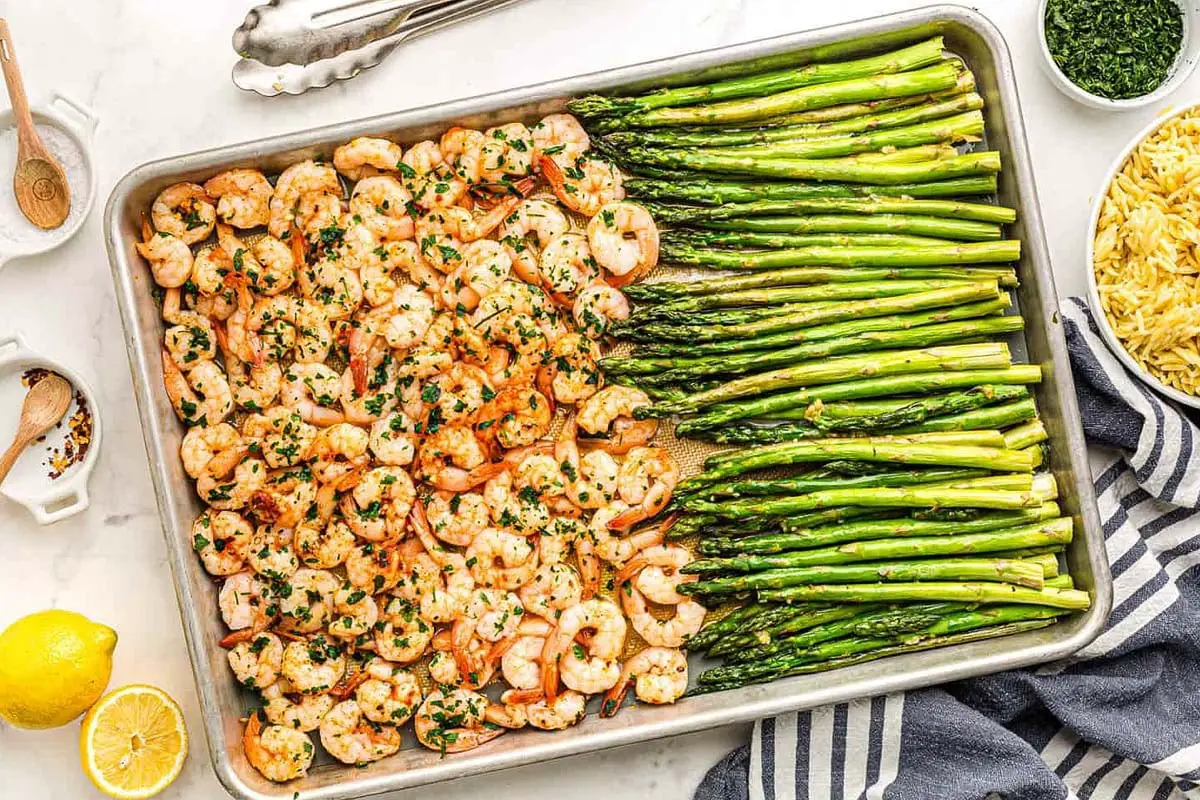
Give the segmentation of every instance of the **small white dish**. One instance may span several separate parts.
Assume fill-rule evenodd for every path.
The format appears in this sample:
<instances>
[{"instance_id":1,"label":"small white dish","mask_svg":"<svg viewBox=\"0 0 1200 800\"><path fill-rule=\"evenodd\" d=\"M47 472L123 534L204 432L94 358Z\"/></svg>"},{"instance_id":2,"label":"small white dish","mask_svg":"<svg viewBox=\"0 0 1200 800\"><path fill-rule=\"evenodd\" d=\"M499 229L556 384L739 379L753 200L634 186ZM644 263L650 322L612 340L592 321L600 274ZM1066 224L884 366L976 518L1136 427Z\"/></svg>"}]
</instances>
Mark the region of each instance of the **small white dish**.
<instances>
[{"instance_id":1,"label":"small white dish","mask_svg":"<svg viewBox=\"0 0 1200 800\"><path fill-rule=\"evenodd\" d=\"M1165 80L1158 88L1148 94L1133 98L1114 100L1087 92L1074 83L1061 71L1050 52L1045 33L1045 17L1048 0L1040 0L1038 7L1037 27L1043 70L1051 81L1063 94L1084 105L1102 110L1123 111L1143 107L1157 102L1178 88L1192 73L1200 61L1200 2L1196 0L1177 0L1182 12L1183 33L1180 51Z\"/></svg>"},{"instance_id":2,"label":"small white dish","mask_svg":"<svg viewBox=\"0 0 1200 800\"><path fill-rule=\"evenodd\" d=\"M1157 392L1181 404L1200 409L1200 397L1186 393L1165 384L1144 369L1128 352L1119 340L1111 326L1100 301L1094 266L1094 247L1096 230L1103 203L1111 183L1135 148L1167 122L1200 107L1200 103L1194 103L1157 118L1135 135L1112 163L1098 189L1095 193L1087 230L1086 257L1086 269L1088 285L1088 302L1102 337L1110 349L1130 372Z\"/></svg>"},{"instance_id":3,"label":"small white dish","mask_svg":"<svg viewBox=\"0 0 1200 800\"><path fill-rule=\"evenodd\" d=\"M11 187L11 169L0 177L6 184L0 184L0 190L9 192L4 201L4 219L0 219L0 268L9 260L46 252L66 242L79 230L87 218L94 203L97 191L97 175L91 155L91 141L99 118L87 106L59 92L53 92L48 103L31 109L33 120L51 151L62 159L56 148L68 148L78 153L82 177L73 176L64 164L72 194L70 214L62 226L51 231L41 231L22 218L8 219L14 212L19 215ZM0 133L15 129L16 121L11 109L0 110ZM16 152L0 153L0 162L8 167L7 158L15 164Z\"/></svg>"},{"instance_id":4,"label":"small white dish","mask_svg":"<svg viewBox=\"0 0 1200 800\"><path fill-rule=\"evenodd\" d=\"M0 440L7 444L15 433L22 403L28 388L22 380L30 370L42 369L58 373L72 384L75 395L62 421L41 439L25 450L0 488L0 494L26 507L39 524L47 525L80 513L89 507L88 481L99 453L101 441L101 422L94 394L78 373L62 364L41 356L27 346L20 334L0 335ZM91 434L84 456L65 468L59 476L53 477L49 460L55 452L62 453L70 430L69 420L80 410L83 404L91 420Z\"/></svg>"}]
</instances>

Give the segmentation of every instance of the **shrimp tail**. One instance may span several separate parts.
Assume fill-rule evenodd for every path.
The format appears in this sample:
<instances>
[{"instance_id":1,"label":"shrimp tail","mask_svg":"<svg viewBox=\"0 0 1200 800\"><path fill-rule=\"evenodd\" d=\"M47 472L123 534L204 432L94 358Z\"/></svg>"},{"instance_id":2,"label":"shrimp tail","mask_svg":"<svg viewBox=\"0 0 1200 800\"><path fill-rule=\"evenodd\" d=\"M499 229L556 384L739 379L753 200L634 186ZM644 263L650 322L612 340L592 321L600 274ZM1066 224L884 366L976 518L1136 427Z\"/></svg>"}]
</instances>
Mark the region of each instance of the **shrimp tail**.
<instances>
[{"instance_id":1,"label":"shrimp tail","mask_svg":"<svg viewBox=\"0 0 1200 800\"><path fill-rule=\"evenodd\" d=\"M643 555L639 554L626 563L616 574L615 579L615 585L620 586L629 581L641 570L647 565L647 561Z\"/></svg>"},{"instance_id":2,"label":"shrimp tail","mask_svg":"<svg viewBox=\"0 0 1200 800\"><path fill-rule=\"evenodd\" d=\"M539 688L521 690L513 689L507 690L504 694L504 700L509 703L524 705L541 701L545 699L545 693Z\"/></svg>"},{"instance_id":3,"label":"shrimp tail","mask_svg":"<svg viewBox=\"0 0 1200 800\"><path fill-rule=\"evenodd\" d=\"M255 760L261 754L260 739L262 728L262 724L259 712L256 708L250 714L247 720L242 739L242 744L247 755L251 760Z\"/></svg>"},{"instance_id":4,"label":"shrimp tail","mask_svg":"<svg viewBox=\"0 0 1200 800\"><path fill-rule=\"evenodd\" d=\"M605 693L599 713L602 718L610 718L617 714L623 703L632 682L632 676L628 676L623 673L617 683Z\"/></svg>"},{"instance_id":5,"label":"shrimp tail","mask_svg":"<svg viewBox=\"0 0 1200 800\"><path fill-rule=\"evenodd\" d=\"M144 244L148 244L154 237L154 231L147 216L143 212L141 219L141 229L143 241Z\"/></svg>"},{"instance_id":6,"label":"shrimp tail","mask_svg":"<svg viewBox=\"0 0 1200 800\"><path fill-rule=\"evenodd\" d=\"M218 642L219 646L225 649L231 649L241 643L250 641L256 637L265 629L266 625L262 624L245 628L229 633Z\"/></svg>"}]
</instances>

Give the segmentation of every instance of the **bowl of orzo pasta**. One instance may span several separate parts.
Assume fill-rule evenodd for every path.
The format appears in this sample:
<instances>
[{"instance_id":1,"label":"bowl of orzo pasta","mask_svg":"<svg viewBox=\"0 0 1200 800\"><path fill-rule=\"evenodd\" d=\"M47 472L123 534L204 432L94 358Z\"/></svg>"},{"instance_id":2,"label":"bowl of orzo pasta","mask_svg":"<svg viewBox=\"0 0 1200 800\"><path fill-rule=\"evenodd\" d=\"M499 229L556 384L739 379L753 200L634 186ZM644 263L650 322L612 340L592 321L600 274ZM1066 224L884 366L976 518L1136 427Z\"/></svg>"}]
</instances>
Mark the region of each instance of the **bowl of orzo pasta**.
<instances>
[{"instance_id":1,"label":"bowl of orzo pasta","mask_svg":"<svg viewBox=\"0 0 1200 800\"><path fill-rule=\"evenodd\" d=\"M1096 196L1090 222L1089 258L1089 299L1100 331L1110 348L1135 375L1159 392L1183 404L1200 408L1200 104L1194 104L1157 119L1140 132L1116 159Z\"/></svg>"}]
</instances>

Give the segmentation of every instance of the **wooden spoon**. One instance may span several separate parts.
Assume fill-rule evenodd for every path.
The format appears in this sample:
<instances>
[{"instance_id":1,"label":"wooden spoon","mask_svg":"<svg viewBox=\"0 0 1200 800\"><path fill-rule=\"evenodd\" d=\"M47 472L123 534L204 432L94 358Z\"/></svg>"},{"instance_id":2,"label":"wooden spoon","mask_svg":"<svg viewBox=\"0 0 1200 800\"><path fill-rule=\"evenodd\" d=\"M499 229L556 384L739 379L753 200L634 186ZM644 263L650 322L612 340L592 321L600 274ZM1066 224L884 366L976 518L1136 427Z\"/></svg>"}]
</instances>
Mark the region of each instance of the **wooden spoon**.
<instances>
[{"instance_id":1,"label":"wooden spoon","mask_svg":"<svg viewBox=\"0 0 1200 800\"><path fill-rule=\"evenodd\" d=\"M11 445L0 457L0 484L4 481L20 455L29 444L52 428L68 410L73 394L71 384L59 375L49 374L38 381L28 392L23 403L19 423Z\"/></svg>"},{"instance_id":2,"label":"wooden spoon","mask_svg":"<svg viewBox=\"0 0 1200 800\"><path fill-rule=\"evenodd\" d=\"M13 179L13 188L19 206L30 222L43 229L52 229L60 227L68 216L71 201L68 181L59 163L47 149L36 131L31 115L7 22L0 17L0 60L18 128L18 160Z\"/></svg>"}]
</instances>

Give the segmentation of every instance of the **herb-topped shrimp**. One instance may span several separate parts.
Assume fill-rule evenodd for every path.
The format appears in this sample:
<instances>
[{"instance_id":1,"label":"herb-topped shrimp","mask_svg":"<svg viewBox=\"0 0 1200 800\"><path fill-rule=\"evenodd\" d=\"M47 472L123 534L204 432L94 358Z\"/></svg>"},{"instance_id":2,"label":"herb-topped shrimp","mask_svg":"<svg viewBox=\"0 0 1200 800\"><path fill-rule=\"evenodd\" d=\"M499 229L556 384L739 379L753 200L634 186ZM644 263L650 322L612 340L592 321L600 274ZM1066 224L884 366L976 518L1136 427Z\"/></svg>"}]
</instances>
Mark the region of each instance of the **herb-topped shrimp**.
<instances>
[{"instance_id":1,"label":"herb-topped shrimp","mask_svg":"<svg viewBox=\"0 0 1200 800\"><path fill-rule=\"evenodd\" d=\"M534 152L535 162L546 156L563 165L571 164L590 148L590 139L583 127L573 115L560 113L546 116L531 129L531 137L534 143Z\"/></svg>"},{"instance_id":2,"label":"herb-topped shrimp","mask_svg":"<svg viewBox=\"0 0 1200 800\"><path fill-rule=\"evenodd\" d=\"M659 234L654 219L646 209L639 205L628 202L615 202L603 206L589 222L587 231L588 241L596 261L613 276L613 285L626 285L643 277L657 264L659 255Z\"/></svg>"},{"instance_id":3,"label":"herb-topped shrimp","mask_svg":"<svg viewBox=\"0 0 1200 800\"><path fill-rule=\"evenodd\" d=\"M401 146L389 140L376 137L359 137L335 149L333 156L333 164L336 170L352 181L358 181L384 173L393 173L398 171L402 162L403 152Z\"/></svg>"},{"instance_id":4,"label":"herb-topped shrimp","mask_svg":"<svg viewBox=\"0 0 1200 800\"><path fill-rule=\"evenodd\" d=\"M178 238L188 246L205 240L211 234L216 220L216 211L209 196L203 187L195 183L183 182L167 187L158 195L153 204L151 214L155 228L159 231Z\"/></svg>"},{"instance_id":5,"label":"herb-topped shrimp","mask_svg":"<svg viewBox=\"0 0 1200 800\"><path fill-rule=\"evenodd\" d=\"M612 322L626 320L630 314L630 308L628 300L620 290L601 280L593 283L578 294L572 306L572 316L581 333L595 340L600 340L606 335Z\"/></svg>"},{"instance_id":6,"label":"herb-topped shrimp","mask_svg":"<svg viewBox=\"0 0 1200 800\"><path fill-rule=\"evenodd\" d=\"M620 707L631 683L635 685L636 697L644 702L655 704L670 704L681 698L687 688L688 678L688 668L686 656L679 649L662 647L649 647L626 661L618 681L606 694L600 712L601 717L610 717L616 714Z\"/></svg>"},{"instance_id":7,"label":"herb-topped shrimp","mask_svg":"<svg viewBox=\"0 0 1200 800\"><path fill-rule=\"evenodd\" d=\"M269 202L275 189L261 172L255 169L239 168L226 171L208 180L203 187L208 196L217 200L216 218L237 228L246 229L266 225L270 216Z\"/></svg>"},{"instance_id":8,"label":"herb-topped shrimp","mask_svg":"<svg viewBox=\"0 0 1200 800\"><path fill-rule=\"evenodd\" d=\"M513 270L525 283L540 284L539 264L542 251L551 241L570 231L570 224L562 210L555 204L539 199L526 199L504 220L499 229L500 240L507 250L512 261Z\"/></svg>"},{"instance_id":9,"label":"herb-topped shrimp","mask_svg":"<svg viewBox=\"0 0 1200 800\"><path fill-rule=\"evenodd\" d=\"M312 762L315 751L311 740L305 733L278 725L270 725L264 729L257 711L248 718L242 741L244 751L250 764L270 781L285 782L305 776Z\"/></svg>"},{"instance_id":10,"label":"herb-topped shrimp","mask_svg":"<svg viewBox=\"0 0 1200 800\"><path fill-rule=\"evenodd\" d=\"M350 201L350 212L362 220L363 224L383 241L412 239L414 232L414 221L410 211L412 196L395 177L388 176L362 178L354 188Z\"/></svg>"},{"instance_id":11,"label":"herb-topped shrimp","mask_svg":"<svg viewBox=\"0 0 1200 800\"><path fill-rule=\"evenodd\" d=\"M532 170L535 145L531 132L526 126L520 123L510 123L505 125L487 129L482 136L484 140L480 148L480 180L491 183L502 183L507 179L529 175Z\"/></svg>"},{"instance_id":12,"label":"herb-topped shrimp","mask_svg":"<svg viewBox=\"0 0 1200 800\"><path fill-rule=\"evenodd\" d=\"M187 244L182 240L163 231L155 233L147 220L143 219L142 229L143 241L134 245L139 254L149 262L152 276L156 284L164 288L176 288L184 285L192 274L194 263L193 255Z\"/></svg>"},{"instance_id":13,"label":"herb-topped shrimp","mask_svg":"<svg viewBox=\"0 0 1200 800\"><path fill-rule=\"evenodd\" d=\"M559 201L572 210L590 217L598 213L604 205L624 199L625 195L622 176L616 166L602 160L582 156L572 163L564 165L549 156L543 156L538 163Z\"/></svg>"},{"instance_id":14,"label":"herb-topped shrimp","mask_svg":"<svg viewBox=\"0 0 1200 800\"><path fill-rule=\"evenodd\" d=\"M332 167L309 160L291 165L281 173L276 183L274 194L270 199L268 229L272 235L282 239L289 235L297 218L301 197L328 194L340 197L343 189L337 175Z\"/></svg>"}]
</instances>

